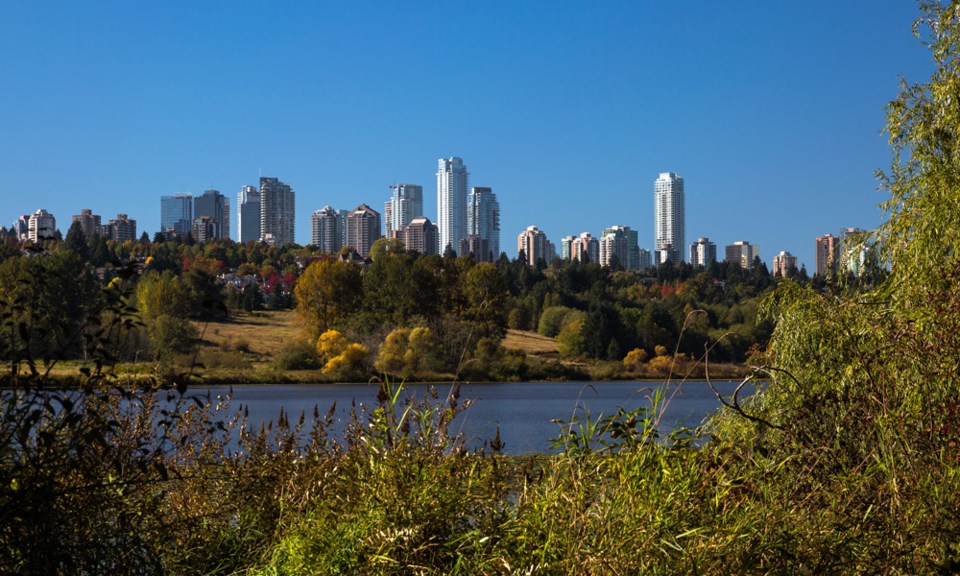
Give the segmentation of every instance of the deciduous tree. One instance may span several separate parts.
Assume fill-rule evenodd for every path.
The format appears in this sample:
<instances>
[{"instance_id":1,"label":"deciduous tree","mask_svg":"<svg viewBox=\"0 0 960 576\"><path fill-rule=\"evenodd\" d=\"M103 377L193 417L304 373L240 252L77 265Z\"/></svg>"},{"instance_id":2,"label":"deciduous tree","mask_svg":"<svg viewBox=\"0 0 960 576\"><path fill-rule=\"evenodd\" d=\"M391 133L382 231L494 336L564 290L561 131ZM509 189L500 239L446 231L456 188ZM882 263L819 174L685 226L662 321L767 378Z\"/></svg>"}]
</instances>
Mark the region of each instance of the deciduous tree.
<instances>
[{"instance_id":1,"label":"deciduous tree","mask_svg":"<svg viewBox=\"0 0 960 576\"><path fill-rule=\"evenodd\" d=\"M331 328L342 328L347 322L350 316L359 310L364 296L362 279L360 267L351 263L327 260L318 260L309 266L299 279L294 290L296 301L296 311L302 322L310 340L315 341L319 335Z\"/></svg>"}]
</instances>

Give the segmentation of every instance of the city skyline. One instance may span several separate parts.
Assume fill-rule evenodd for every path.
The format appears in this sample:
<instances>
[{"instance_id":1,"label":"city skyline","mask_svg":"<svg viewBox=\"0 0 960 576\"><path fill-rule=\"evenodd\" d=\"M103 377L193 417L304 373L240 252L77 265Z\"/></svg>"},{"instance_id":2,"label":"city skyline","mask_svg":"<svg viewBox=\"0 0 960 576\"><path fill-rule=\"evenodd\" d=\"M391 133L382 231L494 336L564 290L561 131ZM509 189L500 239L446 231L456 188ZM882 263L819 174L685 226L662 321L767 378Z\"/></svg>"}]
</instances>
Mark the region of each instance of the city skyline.
<instances>
[{"instance_id":1,"label":"city skyline","mask_svg":"<svg viewBox=\"0 0 960 576\"><path fill-rule=\"evenodd\" d=\"M370 10L357 6L321 6L296 2L282 6L107 3L106 11L64 3L6 3L0 13L10 30L0 41L5 57L0 68L19 88L0 95L6 113L0 121L0 194L8 211L1 225L42 208L57 216L59 228L84 207L104 215L128 213L142 232L160 230L157 197L217 188L228 198L269 173L297 190L296 242L309 244L311 214L326 205L347 210L362 202L382 207L381 191L391 182L414 182L430 190L435 158L457 156L466 159L482 185L493 187L500 203L502 247L532 224L552 239L622 225L637 230L643 248L653 236L649 181L661 172L676 172L686 179L687 238L708 237L720 246L744 239L762 248L765 261L787 250L812 272L815 237L849 227L874 228L882 218L873 170L888 167L891 156L883 134L884 105L896 95L900 75L913 82L926 80L931 69L927 52L909 32L917 11L912 3L853 2L809 6L743 2L732 6L489 4L470 6L413 3ZM470 20L470 30L442 26L452 16ZM236 42L242 30L257 30L262 41ZM415 31L403 44L391 41L397 28ZM275 84L284 90L259 90L259 83ZM411 89L384 90L392 82ZM432 206L424 214L437 223Z\"/></svg>"},{"instance_id":2,"label":"city skyline","mask_svg":"<svg viewBox=\"0 0 960 576\"><path fill-rule=\"evenodd\" d=\"M554 241L534 224L519 233L521 238L533 231L544 241L543 250L560 259L593 261L610 266L615 244L618 264L629 270L638 270L657 265L658 258L704 267L714 261L734 261L746 269L758 257L763 261L757 245L741 240L726 246L725 258L717 260L715 243L701 236L683 252L672 248L675 243L685 244L684 179L675 173L660 173L654 184L654 246L661 246L662 256L639 243L637 231L628 226L617 225L604 229L598 241L588 232ZM206 190L200 197L182 193L161 197L161 233L185 236L190 233L199 243L220 238L240 241L229 236L229 220L237 218L237 235L242 236L245 205L249 204L259 230L264 222L273 221L270 230L282 230L280 244L292 242L296 196L291 187L277 178L260 176L260 189L245 185L238 194L237 214L230 214L229 199L216 190ZM373 241L381 237L406 239L405 228L412 221L418 221L415 251L441 255L439 233L432 251L424 251L423 224L439 228L423 215L422 187L414 184L394 184L383 216L363 202L353 211L326 206L311 213L310 244L332 253L349 246L365 257ZM499 203L490 187L472 187L460 215L467 225L456 252L462 255L477 249L467 247L481 244L463 244L472 238L483 245L494 259L499 247ZM96 234L115 240L136 240L136 221L121 213L105 227L98 226L101 218L85 208L71 217L71 223L78 220L87 235L87 228L98 230ZM815 238L815 263L811 274L822 277L830 266L834 273L841 257L838 251L844 236L864 231L855 227L844 227L838 239L829 232ZM55 223L55 215L41 208L33 214L21 215L13 224L14 231L21 225L21 236L34 242L40 214L47 230L40 237L52 237L56 231L65 234ZM438 208L450 187L449 167L456 166L464 185L469 175L461 158L438 159ZM782 251L767 264L772 274L781 269L787 255L796 269L807 267L787 251ZM264 208L259 201L263 192L282 197L271 202L277 208ZM351 236L350 217L355 213L366 215L363 226L355 226ZM258 236L255 241L277 244L276 234L269 231ZM862 252L851 270L858 271L866 255ZM835 241L825 249L824 239ZM513 258L519 255L508 251L507 256ZM537 258L529 258L531 266Z\"/></svg>"}]
</instances>

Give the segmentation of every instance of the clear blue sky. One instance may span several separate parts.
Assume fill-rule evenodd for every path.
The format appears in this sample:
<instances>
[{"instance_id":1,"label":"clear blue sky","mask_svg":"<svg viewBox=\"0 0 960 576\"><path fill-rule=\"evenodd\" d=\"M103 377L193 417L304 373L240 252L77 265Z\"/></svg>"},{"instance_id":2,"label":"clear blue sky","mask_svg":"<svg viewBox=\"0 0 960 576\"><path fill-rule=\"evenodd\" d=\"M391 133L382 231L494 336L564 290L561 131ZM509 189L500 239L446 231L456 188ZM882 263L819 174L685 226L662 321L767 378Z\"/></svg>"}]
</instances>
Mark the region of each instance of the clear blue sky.
<instances>
[{"instance_id":1,"label":"clear blue sky","mask_svg":"<svg viewBox=\"0 0 960 576\"><path fill-rule=\"evenodd\" d=\"M562 236L624 224L639 230L641 247L652 248L653 182L660 172L675 171L686 179L688 241L707 235L721 247L740 239L759 245L765 263L781 250L792 251L812 274L814 236L848 226L875 227L881 219L875 169L889 166L883 106L896 95L900 74L911 82L926 81L931 71L929 54L909 32L917 7L909 0L676 2L612 1L272 2L208 1L2 2L0 46L0 224L45 207L65 233L72 215L87 207L107 219L126 212L151 236L159 227L159 196L217 188L236 204L236 191L264 175L287 181L297 193L296 241L308 243L310 214L324 205L352 209L363 201L381 212L392 182L423 184L426 216L436 218L436 158L456 155L465 159L473 185L494 187L502 207L502 247L513 257L517 233L536 224L557 244Z\"/></svg>"}]
</instances>

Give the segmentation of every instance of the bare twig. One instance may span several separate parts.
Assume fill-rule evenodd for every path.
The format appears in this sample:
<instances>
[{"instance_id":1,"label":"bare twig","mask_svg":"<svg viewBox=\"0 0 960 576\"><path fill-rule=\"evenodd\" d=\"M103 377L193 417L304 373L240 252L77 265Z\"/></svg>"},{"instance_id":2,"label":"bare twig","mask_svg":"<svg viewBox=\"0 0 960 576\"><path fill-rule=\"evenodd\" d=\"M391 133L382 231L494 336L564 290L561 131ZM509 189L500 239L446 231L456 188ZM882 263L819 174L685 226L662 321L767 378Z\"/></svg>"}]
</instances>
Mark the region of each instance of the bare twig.
<instances>
[{"instance_id":1,"label":"bare twig","mask_svg":"<svg viewBox=\"0 0 960 576\"><path fill-rule=\"evenodd\" d=\"M744 386L762 372L772 376L771 370L782 372L786 374L792 379L799 384L794 376L787 371L771 367L754 367L754 373L743 379L734 390L731 402L724 398L719 392L709 376L709 362L708 358L709 352L712 346L705 346L704 362L705 366L705 377L708 384L715 395L722 405L731 409L743 417L751 421L768 426L772 428L787 432L786 428L764 419L750 414L745 411L740 404L739 395Z\"/></svg>"}]
</instances>

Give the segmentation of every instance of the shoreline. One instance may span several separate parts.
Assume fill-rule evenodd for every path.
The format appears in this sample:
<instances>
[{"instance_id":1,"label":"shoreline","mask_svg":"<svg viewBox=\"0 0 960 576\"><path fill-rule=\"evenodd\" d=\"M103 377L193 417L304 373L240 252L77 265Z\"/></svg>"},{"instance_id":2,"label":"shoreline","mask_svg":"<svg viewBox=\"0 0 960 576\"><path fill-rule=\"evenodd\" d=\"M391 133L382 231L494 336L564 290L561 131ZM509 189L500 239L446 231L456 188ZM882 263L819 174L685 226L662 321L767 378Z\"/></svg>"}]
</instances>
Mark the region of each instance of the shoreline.
<instances>
[{"instance_id":1,"label":"shoreline","mask_svg":"<svg viewBox=\"0 0 960 576\"><path fill-rule=\"evenodd\" d=\"M318 370L293 370L282 372L254 370L250 371L223 370L214 368L200 369L195 373L188 369L163 373L155 373L125 369L126 365L121 365L119 370L103 370L101 378L118 383L155 383L169 385L179 382L186 382L188 386L205 385L228 385L235 386L258 385L264 386L281 385L308 385L331 386L367 384L377 384L380 379L411 384L449 385L459 380L451 374L449 378L395 378L388 375L372 375L364 379L330 381ZM708 381L706 370L689 370L685 375L633 374L623 374L612 377L604 377L583 373L574 376L550 378L517 378L494 380L459 379L460 383L475 385L522 383L583 382L667 382L679 384L692 381ZM59 365L35 378L31 376L22 377L21 381L41 382L44 387L53 385L68 388L79 387L89 377L80 370L90 367L80 363L70 362ZM725 368L709 381L718 382L740 381L754 373L750 367L741 365L721 365ZM12 377L7 373L0 377L0 389L14 389Z\"/></svg>"}]
</instances>

